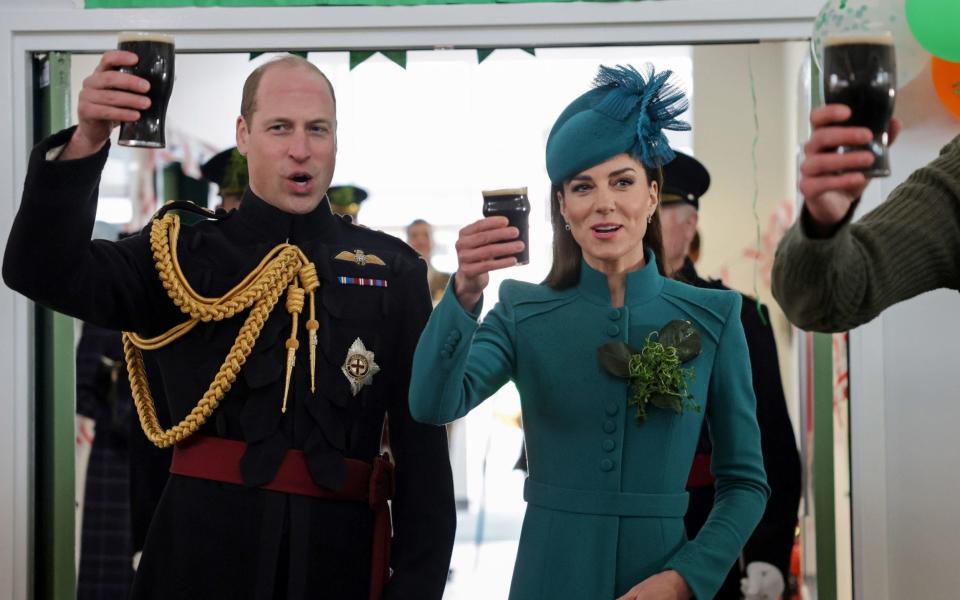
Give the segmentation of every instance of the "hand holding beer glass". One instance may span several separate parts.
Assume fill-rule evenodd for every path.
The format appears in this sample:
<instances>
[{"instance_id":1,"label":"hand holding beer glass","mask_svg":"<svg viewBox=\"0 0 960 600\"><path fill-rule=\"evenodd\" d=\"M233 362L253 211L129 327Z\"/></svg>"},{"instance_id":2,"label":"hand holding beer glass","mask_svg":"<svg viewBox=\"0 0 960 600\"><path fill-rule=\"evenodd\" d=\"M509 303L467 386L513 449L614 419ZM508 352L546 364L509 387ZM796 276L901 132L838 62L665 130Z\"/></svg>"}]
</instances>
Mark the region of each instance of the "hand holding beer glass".
<instances>
[{"instance_id":1,"label":"hand holding beer glass","mask_svg":"<svg viewBox=\"0 0 960 600\"><path fill-rule=\"evenodd\" d=\"M884 34L868 35L846 33L826 38L822 63L823 86L825 105L812 111L809 119L814 131L804 147L805 156L800 168L799 189L804 198L805 210L803 221L808 234L815 237L829 237L849 215L853 206L861 196L870 178L888 176L890 167L888 149L899 132L900 122L892 116L895 96L896 80L892 37Z\"/></svg>"},{"instance_id":2,"label":"hand holding beer glass","mask_svg":"<svg viewBox=\"0 0 960 600\"><path fill-rule=\"evenodd\" d=\"M454 291L459 302L468 311L473 310L489 282L489 271L529 263L528 238L530 205L525 188L483 191L484 204L483 209L484 218L460 230L456 246L458 261L458 268L454 278Z\"/></svg>"},{"instance_id":3,"label":"hand holding beer glass","mask_svg":"<svg viewBox=\"0 0 960 600\"><path fill-rule=\"evenodd\" d=\"M136 122L145 117L153 124L148 128L155 136L145 138L146 142L137 145L152 147L161 147L163 143L163 120L173 80L173 39L165 35L159 50L169 59L163 61L163 71L167 74L159 73L158 62L153 62L152 72L141 76L135 72L139 63L151 64L150 60L122 48L104 53L93 73L85 79L79 94L77 107L79 122L68 144L60 154L59 161L82 158L96 153L107 143L113 129L119 125ZM137 141L136 127L125 135L121 134L121 144ZM138 44L137 49L142 50L143 46ZM119 44L125 43L122 36Z\"/></svg>"}]
</instances>

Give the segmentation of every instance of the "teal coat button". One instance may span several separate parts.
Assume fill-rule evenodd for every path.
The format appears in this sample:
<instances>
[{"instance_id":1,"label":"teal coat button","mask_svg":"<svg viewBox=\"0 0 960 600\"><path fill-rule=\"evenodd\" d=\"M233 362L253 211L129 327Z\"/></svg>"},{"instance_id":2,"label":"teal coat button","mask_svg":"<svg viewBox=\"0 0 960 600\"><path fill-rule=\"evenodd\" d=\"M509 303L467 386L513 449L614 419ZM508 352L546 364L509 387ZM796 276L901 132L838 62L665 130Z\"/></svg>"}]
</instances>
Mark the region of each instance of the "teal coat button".
<instances>
[{"instance_id":1,"label":"teal coat button","mask_svg":"<svg viewBox=\"0 0 960 600\"><path fill-rule=\"evenodd\" d=\"M607 458L600 461L600 467L603 472L608 472L614 469L614 463L612 459Z\"/></svg>"}]
</instances>

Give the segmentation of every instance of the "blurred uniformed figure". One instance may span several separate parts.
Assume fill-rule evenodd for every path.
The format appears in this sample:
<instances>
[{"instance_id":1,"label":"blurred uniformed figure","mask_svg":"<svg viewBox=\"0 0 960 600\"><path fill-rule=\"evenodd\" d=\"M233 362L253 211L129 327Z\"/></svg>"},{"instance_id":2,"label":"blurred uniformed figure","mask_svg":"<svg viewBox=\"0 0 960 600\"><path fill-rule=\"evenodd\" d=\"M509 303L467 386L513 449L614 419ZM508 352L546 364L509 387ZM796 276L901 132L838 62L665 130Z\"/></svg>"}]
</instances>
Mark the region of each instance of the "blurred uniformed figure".
<instances>
[{"instance_id":1,"label":"blurred uniformed figure","mask_svg":"<svg viewBox=\"0 0 960 600\"><path fill-rule=\"evenodd\" d=\"M748 296L744 296L741 317L750 356L765 470L772 492L762 519L744 548L742 559L733 569L716 596L716 600L741 600L741 578L749 600L779 597L787 581L791 551L793 546L801 488L801 470L799 457L783 391L776 346L767 308ZM677 152L676 158L663 167L664 183L661 198L662 227L666 272L674 278L698 287L728 289L719 281L702 279L696 271L688 252L697 230L699 201L709 188L711 178L705 167L693 157ZM688 484L690 503L685 520L688 536L693 537L703 525L714 502L714 478L710 471L711 442L708 430L704 426Z\"/></svg>"},{"instance_id":2,"label":"blurred uniformed figure","mask_svg":"<svg viewBox=\"0 0 960 600\"><path fill-rule=\"evenodd\" d=\"M201 166L201 172L204 178L217 185L221 201L218 207L228 212L238 208L249 181L246 157L240 153L236 147L232 147L217 154Z\"/></svg>"},{"instance_id":3,"label":"blurred uniformed figure","mask_svg":"<svg viewBox=\"0 0 960 600\"><path fill-rule=\"evenodd\" d=\"M422 219L416 219L407 226L406 230L407 242L426 261L428 283L434 306L440 301L452 274L435 270L432 264L432 257L434 245L433 236L433 229L429 222Z\"/></svg>"},{"instance_id":4,"label":"blurred uniformed figure","mask_svg":"<svg viewBox=\"0 0 960 600\"><path fill-rule=\"evenodd\" d=\"M360 187L352 185L341 185L339 186L331 186L328 190L327 194L332 212L337 215L349 217L352 223L358 223L358 215L361 203L365 201L368 197L368 192L364 189Z\"/></svg>"}]
</instances>

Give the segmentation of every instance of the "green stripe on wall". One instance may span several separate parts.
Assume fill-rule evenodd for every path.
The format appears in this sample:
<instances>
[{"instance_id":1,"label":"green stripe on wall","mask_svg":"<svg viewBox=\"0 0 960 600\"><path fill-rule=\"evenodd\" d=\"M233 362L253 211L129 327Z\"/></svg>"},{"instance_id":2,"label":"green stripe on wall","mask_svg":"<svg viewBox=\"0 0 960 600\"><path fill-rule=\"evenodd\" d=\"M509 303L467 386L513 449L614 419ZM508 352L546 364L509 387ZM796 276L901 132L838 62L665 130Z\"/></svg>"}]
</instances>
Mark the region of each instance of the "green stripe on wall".
<instances>
[{"instance_id":1,"label":"green stripe on wall","mask_svg":"<svg viewBox=\"0 0 960 600\"><path fill-rule=\"evenodd\" d=\"M477 4L515 4L549 2L570 2L578 0L85 0L85 7L89 9L163 8L202 7L294 7L317 6L375 6Z\"/></svg>"},{"instance_id":2,"label":"green stripe on wall","mask_svg":"<svg viewBox=\"0 0 960 600\"><path fill-rule=\"evenodd\" d=\"M58 600L74 598L76 577L75 504L75 382L74 319L35 304L36 467L36 503L35 522L36 550L34 558L35 598L39 600ZM35 134L44 137L67 126L70 120L70 78L71 60L69 54L54 52L46 57L46 77L41 77L36 91Z\"/></svg>"},{"instance_id":3,"label":"green stripe on wall","mask_svg":"<svg viewBox=\"0 0 960 600\"><path fill-rule=\"evenodd\" d=\"M814 485L817 600L837 600L836 508L834 468L834 427L833 344L831 334L813 333L814 419Z\"/></svg>"}]
</instances>

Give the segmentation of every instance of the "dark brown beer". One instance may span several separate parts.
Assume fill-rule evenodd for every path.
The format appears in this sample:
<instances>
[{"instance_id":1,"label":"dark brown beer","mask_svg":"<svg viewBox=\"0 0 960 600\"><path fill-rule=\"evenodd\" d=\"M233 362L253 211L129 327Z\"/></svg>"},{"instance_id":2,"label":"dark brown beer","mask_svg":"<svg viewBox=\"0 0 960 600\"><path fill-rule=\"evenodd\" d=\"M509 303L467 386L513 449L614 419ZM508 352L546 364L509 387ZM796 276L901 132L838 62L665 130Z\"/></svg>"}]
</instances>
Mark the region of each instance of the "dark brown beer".
<instances>
[{"instance_id":1,"label":"dark brown beer","mask_svg":"<svg viewBox=\"0 0 960 600\"><path fill-rule=\"evenodd\" d=\"M837 148L840 153L868 150L874 154L874 164L863 170L868 177L884 177L890 174L888 145L889 139L890 121L893 114L896 89L896 68L894 48L891 35L846 35L828 38L824 46L823 68L824 102L845 104L851 108L852 115L845 125L869 128L875 137L869 146L843 147Z\"/></svg>"},{"instance_id":2,"label":"dark brown beer","mask_svg":"<svg viewBox=\"0 0 960 600\"><path fill-rule=\"evenodd\" d=\"M123 67L121 71L133 74L149 81L150 88L147 94L151 102L150 108L141 111L140 120L121 123L119 141L120 145L131 146L161 148L165 146L165 116L174 81L175 48L173 36L161 34L124 32L119 35L118 42L118 49L136 53L140 60L132 67Z\"/></svg>"},{"instance_id":3,"label":"dark brown beer","mask_svg":"<svg viewBox=\"0 0 960 600\"><path fill-rule=\"evenodd\" d=\"M517 227L519 231L518 239L524 242L524 249L519 253L514 255L517 259L518 264L529 264L529 221L530 205L527 195L527 188L482 191L484 201L483 208L484 217L499 216L504 216L508 218L510 226Z\"/></svg>"}]
</instances>

